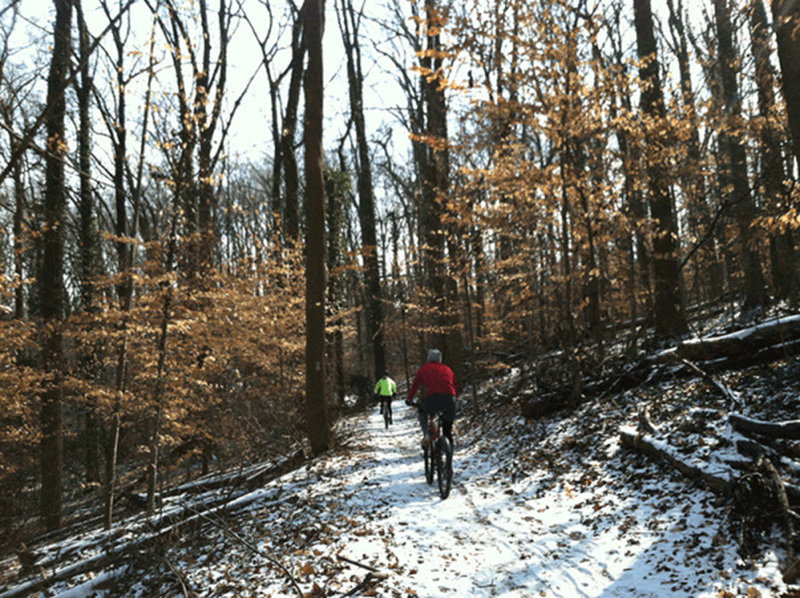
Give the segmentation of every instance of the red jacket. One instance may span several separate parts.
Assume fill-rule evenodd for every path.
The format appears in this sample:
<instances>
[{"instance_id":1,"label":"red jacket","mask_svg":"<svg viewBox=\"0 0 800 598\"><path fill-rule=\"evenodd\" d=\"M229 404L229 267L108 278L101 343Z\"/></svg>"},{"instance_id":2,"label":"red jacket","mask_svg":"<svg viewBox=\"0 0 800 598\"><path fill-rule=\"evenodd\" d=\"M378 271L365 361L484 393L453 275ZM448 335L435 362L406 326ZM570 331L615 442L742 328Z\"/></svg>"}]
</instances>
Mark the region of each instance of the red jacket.
<instances>
[{"instance_id":1,"label":"red jacket","mask_svg":"<svg viewBox=\"0 0 800 598\"><path fill-rule=\"evenodd\" d=\"M409 400L414 398L420 386L424 384L425 390L425 396L436 394L446 394L457 396L457 389L453 371L445 364L433 362L428 362L419 369L416 375L408 395Z\"/></svg>"}]
</instances>

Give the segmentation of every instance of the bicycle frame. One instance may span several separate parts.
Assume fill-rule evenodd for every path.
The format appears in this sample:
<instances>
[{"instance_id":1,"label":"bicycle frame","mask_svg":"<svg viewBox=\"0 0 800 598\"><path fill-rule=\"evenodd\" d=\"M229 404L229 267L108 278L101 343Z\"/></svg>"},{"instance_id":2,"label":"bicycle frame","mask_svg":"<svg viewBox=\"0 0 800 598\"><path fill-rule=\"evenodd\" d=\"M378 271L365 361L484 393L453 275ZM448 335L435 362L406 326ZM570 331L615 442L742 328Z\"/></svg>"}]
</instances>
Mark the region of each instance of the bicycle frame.
<instances>
[{"instance_id":1,"label":"bicycle frame","mask_svg":"<svg viewBox=\"0 0 800 598\"><path fill-rule=\"evenodd\" d=\"M442 427L441 422L440 414L429 414L428 417L428 434L431 445L437 442L441 434Z\"/></svg>"},{"instance_id":2,"label":"bicycle frame","mask_svg":"<svg viewBox=\"0 0 800 598\"><path fill-rule=\"evenodd\" d=\"M432 484L435 476L438 482L440 496L443 500L449 495L452 479L452 446L447 438L442 436L442 413L428 414L428 429L429 443L424 449L425 476L428 484Z\"/></svg>"}]
</instances>

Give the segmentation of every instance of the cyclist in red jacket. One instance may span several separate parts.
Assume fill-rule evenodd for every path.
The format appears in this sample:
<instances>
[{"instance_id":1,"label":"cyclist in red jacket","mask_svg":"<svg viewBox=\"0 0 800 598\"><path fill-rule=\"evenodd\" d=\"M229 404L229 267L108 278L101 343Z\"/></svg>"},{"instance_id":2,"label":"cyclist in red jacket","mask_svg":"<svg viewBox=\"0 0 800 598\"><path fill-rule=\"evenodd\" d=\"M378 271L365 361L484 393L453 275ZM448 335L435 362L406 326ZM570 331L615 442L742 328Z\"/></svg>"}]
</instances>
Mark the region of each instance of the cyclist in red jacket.
<instances>
[{"instance_id":1,"label":"cyclist in red jacket","mask_svg":"<svg viewBox=\"0 0 800 598\"><path fill-rule=\"evenodd\" d=\"M457 394L457 389L454 374L451 368L442 363L442 356L440 351L436 349L429 349L427 356L427 362L417 372L406 400L406 404L413 405L412 401L420 387L424 388L418 405L419 409L419 419L423 434L423 445L428 441L428 416L441 411L443 415L442 419L444 436L453 444L452 427L456 412L455 407L455 398Z\"/></svg>"}]
</instances>

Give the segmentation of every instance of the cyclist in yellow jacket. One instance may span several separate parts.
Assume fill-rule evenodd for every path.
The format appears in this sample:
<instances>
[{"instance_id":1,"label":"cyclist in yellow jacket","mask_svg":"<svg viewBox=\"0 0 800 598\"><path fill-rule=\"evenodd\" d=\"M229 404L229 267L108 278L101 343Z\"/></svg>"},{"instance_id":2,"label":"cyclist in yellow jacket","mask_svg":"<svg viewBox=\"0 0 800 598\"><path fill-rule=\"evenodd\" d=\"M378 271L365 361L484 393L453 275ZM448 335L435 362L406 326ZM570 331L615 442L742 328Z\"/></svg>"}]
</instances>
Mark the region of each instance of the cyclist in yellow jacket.
<instances>
[{"instance_id":1,"label":"cyclist in yellow jacket","mask_svg":"<svg viewBox=\"0 0 800 598\"><path fill-rule=\"evenodd\" d=\"M385 410L387 410L388 416L388 423L392 424L392 411L391 407L392 399L397 395L397 387L395 382L390 376L388 371L385 371L376 384L374 391L374 395L380 402L380 411L383 416Z\"/></svg>"}]
</instances>

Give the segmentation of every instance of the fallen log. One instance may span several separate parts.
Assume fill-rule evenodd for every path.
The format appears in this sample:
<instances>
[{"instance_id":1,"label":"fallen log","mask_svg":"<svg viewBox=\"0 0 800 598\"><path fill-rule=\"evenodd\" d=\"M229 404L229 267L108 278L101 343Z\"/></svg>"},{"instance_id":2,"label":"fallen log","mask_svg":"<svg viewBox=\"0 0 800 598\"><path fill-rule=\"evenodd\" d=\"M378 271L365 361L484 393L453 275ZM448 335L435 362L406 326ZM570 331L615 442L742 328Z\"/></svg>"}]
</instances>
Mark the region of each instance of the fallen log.
<instances>
[{"instance_id":1,"label":"fallen log","mask_svg":"<svg viewBox=\"0 0 800 598\"><path fill-rule=\"evenodd\" d=\"M701 468L686 463L674 454L668 444L656 440L632 429L620 429L621 445L664 461L688 477L701 480L713 491L729 497L734 489L734 484L718 475L705 471ZM787 558L783 567L783 581L789 584L794 583L800 576L800 560L796 559L794 549L794 520L797 516L791 508L789 502L790 492L794 489L785 484L780 475L767 456L762 454L757 460L752 470L759 472L767 479L777 503L778 517L785 531L787 551Z\"/></svg>"},{"instance_id":2,"label":"fallen log","mask_svg":"<svg viewBox=\"0 0 800 598\"><path fill-rule=\"evenodd\" d=\"M757 352L768 347L789 343L800 339L800 316L793 316L753 326L724 335L684 341L678 344L677 350L679 357L694 361L711 361L719 359L734 359L740 357L748 358Z\"/></svg>"},{"instance_id":3,"label":"fallen log","mask_svg":"<svg viewBox=\"0 0 800 598\"><path fill-rule=\"evenodd\" d=\"M756 469L764 471L770 482L777 499L780 516L786 535L787 562L792 566L795 560L794 541L794 527L793 518L794 514L790 508L786 490L784 483L780 475L772 463L766 456L762 456L756 463ZM785 583L793 583L794 579L788 580L784 578ZM787 573L792 567L786 567Z\"/></svg>"},{"instance_id":4,"label":"fallen log","mask_svg":"<svg viewBox=\"0 0 800 598\"><path fill-rule=\"evenodd\" d=\"M794 461L787 459L772 448L750 439L737 439L736 444L737 452L752 459L751 463L763 458L769 459L774 466L780 466L785 467L794 472L800 471L800 466ZM784 488L786 493L793 504L800 505L800 489L789 483L783 482Z\"/></svg>"},{"instance_id":5,"label":"fallen log","mask_svg":"<svg viewBox=\"0 0 800 598\"><path fill-rule=\"evenodd\" d=\"M277 505L287 498L277 499L253 489L265 484L269 479L275 479L300 465L302 459L296 453L271 466L234 481L250 491L245 494L231 495L210 492L206 495L191 495L187 493L180 504L161 515L144 519L140 515L133 518L137 524L124 529L125 522L118 522L117 528L98 540L96 545L103 548L97 553L57 568L58 562L64 562L64 555L60 554L57 560L53 559L36 563L38 569L45 568L54 570L48 577L24 581L16 586L0 591L0 598L15 598L45 591L57 583L69 580L81 575L105 570L134 554L148 550L160 541L189 527L205 525L211 517L237 512L253 502L266 499ZM136 533L141 535L132 538L128 535Z\"/></svg>"},{"instance_id":6,"label":"fallen log","mask_svg":"<svg viewBox=\"0 0 800 598\"><path fill-rule=\"evenodd\" d=\"M653 384L660 380L667 370L662 366L657 366L652 360L644 360L639 363L616 374L594 381L581 381L581 394L576 400L575 395L575 382L558 386L533 396L523 396L520 408L521 415L527 419L534 419L545 416L565 408L574 407L583 400L595 398L601 398L611 393L620 394L631 389L647 384Z\"/></svg>"},{"instance_id":7,"label":"fallen log","mask_svg":"<svg viewBox=\"0 0 800 598\"><path fill-rule=\"evenodd\" d=\"M703 481L709 489L719 494L726 496L730 494L732 487L732 483L720 475L706 471L699 466L688 464L680 458L668 443L660 441L648 435L640 433L633 429L623 427L620 431L620 439L623 446L640 452L663 461L689 478Z\"/></svg>"},{"instance_id":8,"label":"fallen log","mask_svg":"<svg viewBox=\"0 0 800 598\"><path fill-rule=\"evenodd\" d=\"M757 434L771 438L779 438L796 440L800 439L800 420L792 420L780 422L769 422L746 417L736 413L731 413L728 418L731 425L735 430L746 435Z\"/></svg>"}]
</instances>

